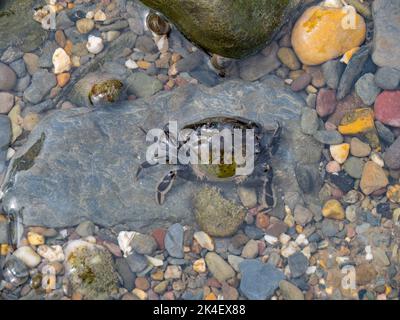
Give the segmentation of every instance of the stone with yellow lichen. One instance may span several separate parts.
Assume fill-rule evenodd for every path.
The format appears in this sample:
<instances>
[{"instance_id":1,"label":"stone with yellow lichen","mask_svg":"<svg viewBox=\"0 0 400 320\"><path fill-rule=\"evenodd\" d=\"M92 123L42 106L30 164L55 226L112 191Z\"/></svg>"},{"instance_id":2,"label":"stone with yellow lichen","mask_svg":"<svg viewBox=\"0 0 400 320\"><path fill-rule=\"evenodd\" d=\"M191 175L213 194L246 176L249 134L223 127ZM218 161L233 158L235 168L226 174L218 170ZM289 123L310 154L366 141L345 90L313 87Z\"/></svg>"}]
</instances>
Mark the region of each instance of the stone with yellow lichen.
<instances>
[{"instance_id":1,"label":"stone with yellow lichen","mask_svg":"<svg viewBox=\"0 0 400 320\"><path fill-rule=\"evenodd\" d=\"M354 28L352 26L348 27L343 23L349 13L342 8L328 8L320 6L315 6L308 8L296 23L292 32L292 45L298 57L304 64L311 65L318 65L342 55L354 48L359 46L364 42L366 34L366 25L362 16L356 14Z\"/></svg>"},{"instance_id":2,"label":"stone with yellow lichen","mask_svg":"<svg viewBox=\"0 0 400 320\"><path fill-rule=\"evenodd\" d=\"M346 143L342 143L344 144L334 145L330 146L330 152L333 159L340 164L343 164L347 159L349 155L350 149L350 144Z\"/></svg>"},{"instance_id":3,"label":"stone with yellow lichen","mask_svg":"<svg viewBox=\"0 0 400 320\"><path fill-rule=\"evenodd\" d=\"M45 239L44 239L43 235L37 234L39 233L32 232L28 232L27 237L29 244L34 246L43 245L45 243Z\"/></svg>"},{"instance_id":4,"label":"stone with yellow lichen","mask_svg":"<svg viewBox=\"0 0 400 320\"><path fill-rule=\"evenodd\" d=\"M391 202L396 203L400 203L400 184L395 184L397 185L389 186L387 192L387 197Z\"/></svg>"},{"instance_id":5,"label":"stone with yellow lichen","mask_svg":"<svg viewBox=\"0 0 400 320\"><path fill-rule=\"evenodd\" d=\"M345 115L342 119L340 124L338 130L341 134L348 135L355 135L359 134L364 133L375 128L374 121L374 114L372 109L366 108L360 108L347 113Z\"/></svg>"},{"instance_id":6,"label":"stone with yellow lichen","mask_svg":"<svg viewBox=\"0 0 400 320\"><path fill-rule=\"evenodd\" d=\"M336 220L343 220L345 217L345 212L341 204L338 200L332 199L326 202L322 210L322 213L325 218L335 219Z\"/></svg>"}]
</instances>

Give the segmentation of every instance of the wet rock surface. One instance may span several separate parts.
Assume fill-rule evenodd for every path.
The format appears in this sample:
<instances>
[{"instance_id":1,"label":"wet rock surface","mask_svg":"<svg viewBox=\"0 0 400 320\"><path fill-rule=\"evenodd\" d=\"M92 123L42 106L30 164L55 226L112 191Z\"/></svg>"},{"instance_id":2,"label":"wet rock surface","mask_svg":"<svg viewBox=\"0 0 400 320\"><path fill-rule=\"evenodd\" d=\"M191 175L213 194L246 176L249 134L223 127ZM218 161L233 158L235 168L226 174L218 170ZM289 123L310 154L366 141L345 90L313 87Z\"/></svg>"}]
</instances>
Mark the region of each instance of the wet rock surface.
<instances>
[{"instance_id":1,"label":"wet rock surface","mask_svg":"<svg viewBox=\"0 0 400 320\"><path fill-rule=\"evenodd\" d=\"M239 81L229 82L211 89L191 86L171 93L161 94L152 98L99 110L78 109L59 112L42 121L31 135L30 140L14 159L9 175L10 186L3 202L5 208L10 208L10 203L17 203L19 208L23 208L24 222L31 225L62 226L74 225L86 218L100 225L113 225L125 222L138 229L178 220L192 222L194 217L190 213L192 195L199 191L201 184L183 180L171 191L164 206L158 206L155 201L155 188L158 180L170 169L160 166L146 171L143 178L136 182L134 175L146 151L145 137L141 129L147 130L176 119L183 124L218 115L235 115L260 121L267 126L273 125L275 120L283 121L284 129L282 144L277 154L279 161L274 162L277 188L281 192L300 192L293 176L294 164L299 162L307 164L319 161L321 147L309 137L302 134L297 125L304 102L300 97L286 89L277 78L271 77L258 84L246 84ZM21 160L28 163L25 169L18 164ZM38 207L41 213L37 214Z\"/></svg>"}]
</instances>

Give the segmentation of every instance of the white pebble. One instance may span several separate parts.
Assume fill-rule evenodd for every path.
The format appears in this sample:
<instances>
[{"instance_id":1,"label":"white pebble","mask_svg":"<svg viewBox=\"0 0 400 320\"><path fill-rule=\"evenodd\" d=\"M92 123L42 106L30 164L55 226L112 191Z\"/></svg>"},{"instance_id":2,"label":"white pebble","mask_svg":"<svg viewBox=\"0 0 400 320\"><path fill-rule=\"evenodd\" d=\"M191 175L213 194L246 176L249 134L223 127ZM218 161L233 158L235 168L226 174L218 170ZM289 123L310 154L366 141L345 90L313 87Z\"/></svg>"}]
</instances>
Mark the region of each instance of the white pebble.
<instances>
[{"instance_id":1,"label":"white pebble","mask_svg":"<svg viewBox=\"0 0 400 320\"><path fill-rule=\"evenodd\" d=\"M90 53L96 54L100 53L103 49L104 47L103 40L102 38L91 35L88 37L88 41L86 46L87 48Z\"/></svg>"},{"instance_id":2,"label":"white pebble","mask_svg":"<svg viewBox=\"0 0 400 320\"><path fill-rule=\"evenodd\" d=\"M40 256L30 247L28 246L23 246L19 248L14 252L14 256L16 257L26 264L28 267L33 268L40 264L41 260Z\"/></svg>"},{"instance_id":3,"label":"white pebble","mask_svg":"<svg viewBox=\"0 0 400 320\"><path fill-rule=\"evenodd\" d=\"M265 234L264 239L268 244L274 245L278 242L278 238L273 236L267 235L266 236Z\"/></svg>"},{"instance_id":4,"label":"white pebble","mask_svg":"<svg viewBox=\"0 0 400 320\"><path fill-rule=\"evenodd\" d=\"M133 59L129 59L125 62L125 66L129 69L137 69L138 67L138 66L135 61L131 60Z\"/></svg>"},{"instance_id":5,"label":"white pebble","mask_svg":"<svg viewBox=\"0 0 400 320\"><path fill-rule=\"evenodd\" d=\"M65 50L61 48L57 48L59 49L56 49L53 55L52 60L54 67L54 72L55 74L59 74L70 70L71 66L71 60L69 56L65 51Z\"/></svg>"},{"instance_id":6,"label":"white pebble","mask_svg":"<svg viewBox=\"0 0 400 320\"><path fill-rule=\"evenodd\" d=\"M14 155L16 151L12 148L8 148L6 157L7 161L11 159Z\"/></svg>"}]
</instances>

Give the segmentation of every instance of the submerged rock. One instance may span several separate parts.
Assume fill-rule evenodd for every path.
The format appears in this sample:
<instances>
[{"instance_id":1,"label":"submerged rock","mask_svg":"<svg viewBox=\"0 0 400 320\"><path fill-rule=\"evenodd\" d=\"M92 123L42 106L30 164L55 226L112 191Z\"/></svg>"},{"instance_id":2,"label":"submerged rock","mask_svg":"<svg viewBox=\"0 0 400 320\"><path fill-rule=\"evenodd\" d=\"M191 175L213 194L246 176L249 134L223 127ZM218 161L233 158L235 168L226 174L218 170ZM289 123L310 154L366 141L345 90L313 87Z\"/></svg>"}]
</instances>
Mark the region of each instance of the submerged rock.
<instances>
[{"instance_id":1,"label":"submerged rock","mask_svg":"<svg viewBox=\"0 0 400 320\"><path fill-rule=\"evenodd\" d=\"M46 37L46 31L42 29L41 25L33 20L34 6L37 1L35 0L3 0L0 4L0 52L11 45L15 45L25 52L29 52L38 48L43 42Z\"/></svg>"},{"instance_id":2,"label":"submerged rock","mask_svg":"<svg viewBox=\"0 0 400 320\"><path fill-rule=\"evenodd\" d=\"M157 204L155 194L157 184L174 166L160 165L143 170L138 180L134 178L139 165L144 161L148 144L144 132L154 128L161 128L171 120L177 121L180 128L188 123L195 123L206 118L218 116L235 116L254 120L268 128L275 128L277 119L281 122L283 129L280 147L271 162L274 169L274 184L276 193L277 205L271 214L278 216L284 212L282 199L284 195L302 194L295 176L296 164L318 165L321 155L322 146L311 137L303 134L299 124L302 110L305 106L304 100L285 86L283 81L273 75L258 83L250 83L239 81L229 81L213 88L191 85L169 92L164 92L152 97L114 104L110 107L92 109L82 108L55 111L40 122L31 133L26 144L18 149L10 165L2 189L5 193L3 204L5 211L20 210L25 224L58 227L74 226L87 219L101 226L110 226L125 222L131 229L144 231L173 223L189 224L194 222L192 200L206 185L213 185L221 189L227 199L240 203L235 183L187 180L178 177L162 206ZM314 194L303 196L307 199L317 198ZM86 105L87 100L80 100Z\"/></svg>"},{"instance_id":3,"label":"submerged rock","mask_svg":"<svg viewBox=\"0 0 400 320\"><path fill-rule=\"evenodd\" d=\"M146 5L162 13L190 40L206 51L230 58L241 58L252 53L265 46L268 41L272 39L277 30L282 26L291 10L296 8L305 1L293 0L252 0L242 1L222 0L218 1L198 0L140 0Z\"/></svg>"}]
</instances>

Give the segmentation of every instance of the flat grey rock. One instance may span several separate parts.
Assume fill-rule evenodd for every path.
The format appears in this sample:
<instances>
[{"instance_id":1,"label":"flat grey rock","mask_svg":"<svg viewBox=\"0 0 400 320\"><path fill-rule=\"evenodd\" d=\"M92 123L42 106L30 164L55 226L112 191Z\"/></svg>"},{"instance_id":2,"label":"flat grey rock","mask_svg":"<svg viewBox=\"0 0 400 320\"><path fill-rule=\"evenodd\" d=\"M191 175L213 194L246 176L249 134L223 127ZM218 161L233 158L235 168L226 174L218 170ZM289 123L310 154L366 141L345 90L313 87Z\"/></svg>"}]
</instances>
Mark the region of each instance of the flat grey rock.
<instances>
[{"instance_id":1,"label":"flat grey rock","mask_svg":"<svg viewBox=\"0 0 400 320\"><path fill-rule=\"evenodd\" d=\"M398 57L400 56L400 44L399 40L400 26L400 1L396 0L375 0L372 6L375 26L372 57L375 64L381 67L392 67L400 70L400 62Z\"/></svg>"},{"instance_id":2,"label":"flat grey rock","mask_svg":"<svg viewBox=\"0 0 400 320\"><path fill-rule=\"evenodd\" d=\"M272 75L259 83L250 83L239 81L229 81L212 88L191 85L168 92L163 92L153 97L120 103L110 107L96 109L82 108L54 111L42 120L30 135L26 144L18 150L9 166L2 189L5 193L3 203L6 212L20 211L25 225L41 225L51 227L64 227L78 225L81 221L90 220L102 227L125 223L133 229L143 232L161 226L168 226L175 222L186 224L194 223L192 204L193 195L210 182L178 179L161 207L155 200L156 184L171 170L171 166L160 165L142 172L140 180L134 179L140 163L144 161L148 144L142 129L162 128L171 120L177 120L179 127L207 118L217 116L236 116L254 120L268 128L274 128L276 119L282 123L283 131L280 147L271 163L274 168L274 185L278 201L275 215L284 212L282 198L302 193L296 180L294 167L299 163L318 165L321 155L322 146L311 137L303 134L300 127L300 116L305 104L303 99L284 85L283 81ZM239 202L234 182L213 183L221 188L225 196Z\"/></svg>"}]
</instances>

